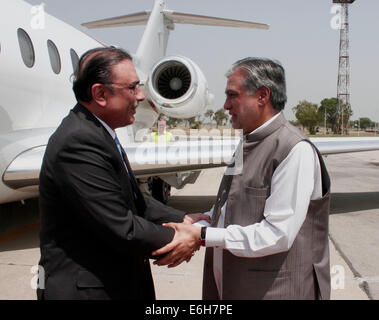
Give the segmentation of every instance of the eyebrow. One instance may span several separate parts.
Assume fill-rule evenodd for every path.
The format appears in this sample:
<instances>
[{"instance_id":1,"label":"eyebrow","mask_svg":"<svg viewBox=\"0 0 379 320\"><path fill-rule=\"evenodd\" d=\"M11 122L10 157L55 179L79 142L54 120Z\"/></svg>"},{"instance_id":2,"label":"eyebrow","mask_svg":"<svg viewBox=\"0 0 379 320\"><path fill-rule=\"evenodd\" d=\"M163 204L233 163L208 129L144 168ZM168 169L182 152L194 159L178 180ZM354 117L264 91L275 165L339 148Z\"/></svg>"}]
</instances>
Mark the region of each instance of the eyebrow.
<instances>
[{"instance_id":1,"label":"eyebrow","mask_svg":"<svg viewBox=\"0 0 379 320\"><path fill-rule=\"evenodd\" d=\"M225 91L225 95L226 94L238 93L238 91L233 89L226 89Z\"/></svg>"},{"instance_id":2,"label":"eyebrow","mask_svg":"<svg viewBox=\"0 0 379 320\"><path fill-rule=\"evenodd\" d=\"M135 81L129 84L132 85L138 85L140 82L140 80L136 80L138 81Z\"/></svg>"}]
</instances>

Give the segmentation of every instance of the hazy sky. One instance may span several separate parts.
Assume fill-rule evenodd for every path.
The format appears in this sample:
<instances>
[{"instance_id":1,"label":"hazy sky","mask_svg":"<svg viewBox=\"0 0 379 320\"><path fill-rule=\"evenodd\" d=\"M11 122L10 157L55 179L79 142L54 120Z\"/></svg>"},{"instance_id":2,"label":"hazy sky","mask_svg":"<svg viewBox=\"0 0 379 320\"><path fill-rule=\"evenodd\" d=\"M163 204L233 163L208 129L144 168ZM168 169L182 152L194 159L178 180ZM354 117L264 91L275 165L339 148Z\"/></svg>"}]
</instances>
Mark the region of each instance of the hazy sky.
<instances>
[{"instance_id":1,"label":"hazy sky","mask_svg":"<svg viewBox=\"0 0 379 320\"><path fill-rule=\"evenodd\" d=\"M167 8L175 11L265 23L270 24L270 30L245 29L183 25L177 25L169 37L168 55L185 55L198 64L203 71L216 98L211 108L215 110L223 107L226 79L224 75L232 63L241 58L249 56L266 57L279 60L286 69L288 102L285 108L285 115L290 119L294 119L292 108L301 100L307 100L319 104L323 98L335 97L337 92L338 51L339 45L339 30L334 30L330 25L335 14L331 13L332 0L290 0L286 1L274 0L166 0ZM353 111L353 119L360 117L367 117L379 122L379 83L377 77L379 70L379 43L377 35L379 31L379 0L357 0L350 7L350 98ZM153 0L111 0L107 1L93 0L26 0L33 5L45 3L45 11L100 40L105 43L120 46L134 54L144 30L143 26L89 30L79 24L89 21L123 15L152 9Z\"/></svg>"}]
</instances>

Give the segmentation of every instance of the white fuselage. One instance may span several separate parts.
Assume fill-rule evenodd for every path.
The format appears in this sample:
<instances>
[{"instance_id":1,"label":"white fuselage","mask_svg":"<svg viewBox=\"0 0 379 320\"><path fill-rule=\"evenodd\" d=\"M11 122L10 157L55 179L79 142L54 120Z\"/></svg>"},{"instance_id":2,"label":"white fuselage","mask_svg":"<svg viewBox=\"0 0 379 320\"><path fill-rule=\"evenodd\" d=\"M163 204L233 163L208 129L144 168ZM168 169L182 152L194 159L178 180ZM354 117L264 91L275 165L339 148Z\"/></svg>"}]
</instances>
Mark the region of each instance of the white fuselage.
<instances>
[{"instance_id":1,"label":"white fuselage","mask_svg":"<svg viewBox=\"0 0 379 320\"><path fill-rule=\"evenodd\" d=\"M63 119L76 104L71 81L75 63L81 55L89 49L105 45L82 32L44 12L43 17L39 17L38 9L20 0L2 0L0 36L0 204L30 198L38 195L38 178L44 152L49 138ZM152 12L141 12L124 16L100 20L84 24L88 28L136 25L147 24L133 61L144 91L146 99L138 106L133 126L117 129L117 135L122 145L130 148L129 159L136 159L139 143L131 144L143 132L152 127L160 113L177 118L190 118L200 114L212 99L206 79L199 67L190 59L180 56L166 57L166 50L170 31L174 29L174 23L200 24L219 26L268 29L267 25L250 22L179 13L167 9L164 0L155 0ZM185 155L166 151L164 155L168 160L162 167L154 163L148 167L132 161L131 166L145 176L155 176L187 170L197 170L219 164L210 159L205 167L203 159L197 154L194 159L186 157L188 164L177 166L177 160ZM375 150L379 149L379 138L349 139L315 141L321 152L327 154L345 152ZM177 82L180 77L183 91L177 96L173 82ZM59 54L60 68L56 68L59 63L50 63L55 51ZM147 150L151 150L156 157L154 146L142 145ZM203 141L201 146L214 148ZM228 144L235 146L233 142L222 142ZM187 80L188 86L183 85Z\"/></svg>"},{"instance_id":2,"label":"white fuselage","mask_svg":"<svg viewBox=\"0 0 379 320\"><path fill-rule=\"evenodd\" d=\"M25 199L38 195L38 186L34 183L28 184L28 179L33 180L42 162L43 152L32 158L29 154L36 155L34 151L47 144L49 137L76 103L72 87L72 77L76 60L89 49L105 45L82 32L46 13L43 13L43 21L38 20L36 8L20 0L2 0L3 8L0 12L0 20L2 24L0 31L0 178L0 203ZM139 47L133 58L141 83L145 85L149 73L154 63L165 56L169 31L162 13L165 5L163 0L156 0ZM151 128L159 115L147 100L139 104L135 117L135 123L131 126L117 129L117 134L121 143L125 145L133 140L137 131ZM21 159L20 177L30 188L12 188L5 184L7 170L15 159ZM192 116L205 108L205 96L191 103L197 107L192 111L181 111L183 115ZM51 45L57 49L61 66L58 72L53 69ZM205 80L197 86L207 92ZM28 177L28 171L33 172L33 176ZM17 175L12 168L12 176ZM194 108L188 104L187 109ZM145 92L147 99L149 94Z\"/></svg>"},{"instance_id":3,"label":"white fuselage","mask_svg":"<svg viewBox=\"0 0 379 320\"><path fill-rule=\"evenodd\" d=\"M33 15L32 6L22 1L16 0L3 0L3 8L0 12L1 27L0 32L0 168L0 175L2 176L7 167L16 156L29 149L39 145L46 145L49 137L76 102L72 89L71 77L73 73L73 65L71 55L73 49L79 56L89 49L95 47L103 46L103 44L93 39L87 35L47 14L44 15L44 25L41 29L33 28ZM36 191L19 191L11 189L0 182L0 203L36 196ZM23 31L30 37L34 52L33 66L29 67L24 63L21 52L19 36ZM58 50L62 68L58 74L54 73L51 64L47 44L48 40L52 41Z\"/></svg>"}]
</instances>

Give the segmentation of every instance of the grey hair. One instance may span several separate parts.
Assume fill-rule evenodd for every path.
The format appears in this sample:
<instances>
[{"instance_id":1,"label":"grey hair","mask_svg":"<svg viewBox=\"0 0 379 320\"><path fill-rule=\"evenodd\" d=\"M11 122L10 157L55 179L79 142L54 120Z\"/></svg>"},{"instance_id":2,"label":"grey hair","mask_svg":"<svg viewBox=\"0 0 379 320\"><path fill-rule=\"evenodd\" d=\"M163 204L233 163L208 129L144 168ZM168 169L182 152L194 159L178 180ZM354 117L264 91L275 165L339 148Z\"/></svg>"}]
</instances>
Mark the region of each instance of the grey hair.
<instances>
[{"instance_id":1,"label":"grey hair","mask_svg":"<svg viewBox=\"0 0 379 320\"><path fill-rule=\"evenodd\" d=\"M286 91L285 72L280 62L271 60L270 59L249 57L240 60L234 63L231 68L226 74L227 79L237 70L240 69L246 71L246 77L243 85L247 88L249 93L252 94L258 89L262 87L270 88L270 98L274 108L278 110L283 110L287 100Z\"/></svg>"}]
</instances>

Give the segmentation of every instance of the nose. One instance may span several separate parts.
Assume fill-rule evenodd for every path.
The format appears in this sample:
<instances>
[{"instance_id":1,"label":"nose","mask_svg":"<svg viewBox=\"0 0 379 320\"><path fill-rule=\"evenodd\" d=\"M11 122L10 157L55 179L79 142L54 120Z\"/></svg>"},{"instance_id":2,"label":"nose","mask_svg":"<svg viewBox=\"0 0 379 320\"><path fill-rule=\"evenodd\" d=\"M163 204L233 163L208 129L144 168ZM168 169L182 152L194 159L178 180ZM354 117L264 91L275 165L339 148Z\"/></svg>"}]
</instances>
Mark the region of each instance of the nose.
<instances>
[{"instance_id":1,"label":"nose","mask_svg":"<svg viewBox=\"0 0 379 320\"><path fill-rule=\"evenodd\" d=\"M144 100L145 98L145 96L143 91L139 86L137 89L136 96L136 100L139 101L139 102Z\"/></svg>"},{"instance_id":2,"label":"nose","mask_svg":"<svg viewBox=\"0 0 379 320\"><path fill-rule=\"evenodd\" d=\"M223 107L225 110L230 110L231 109L231 105L228 100L229 99L226 99Z\"/></svg>"}]
</instances>

